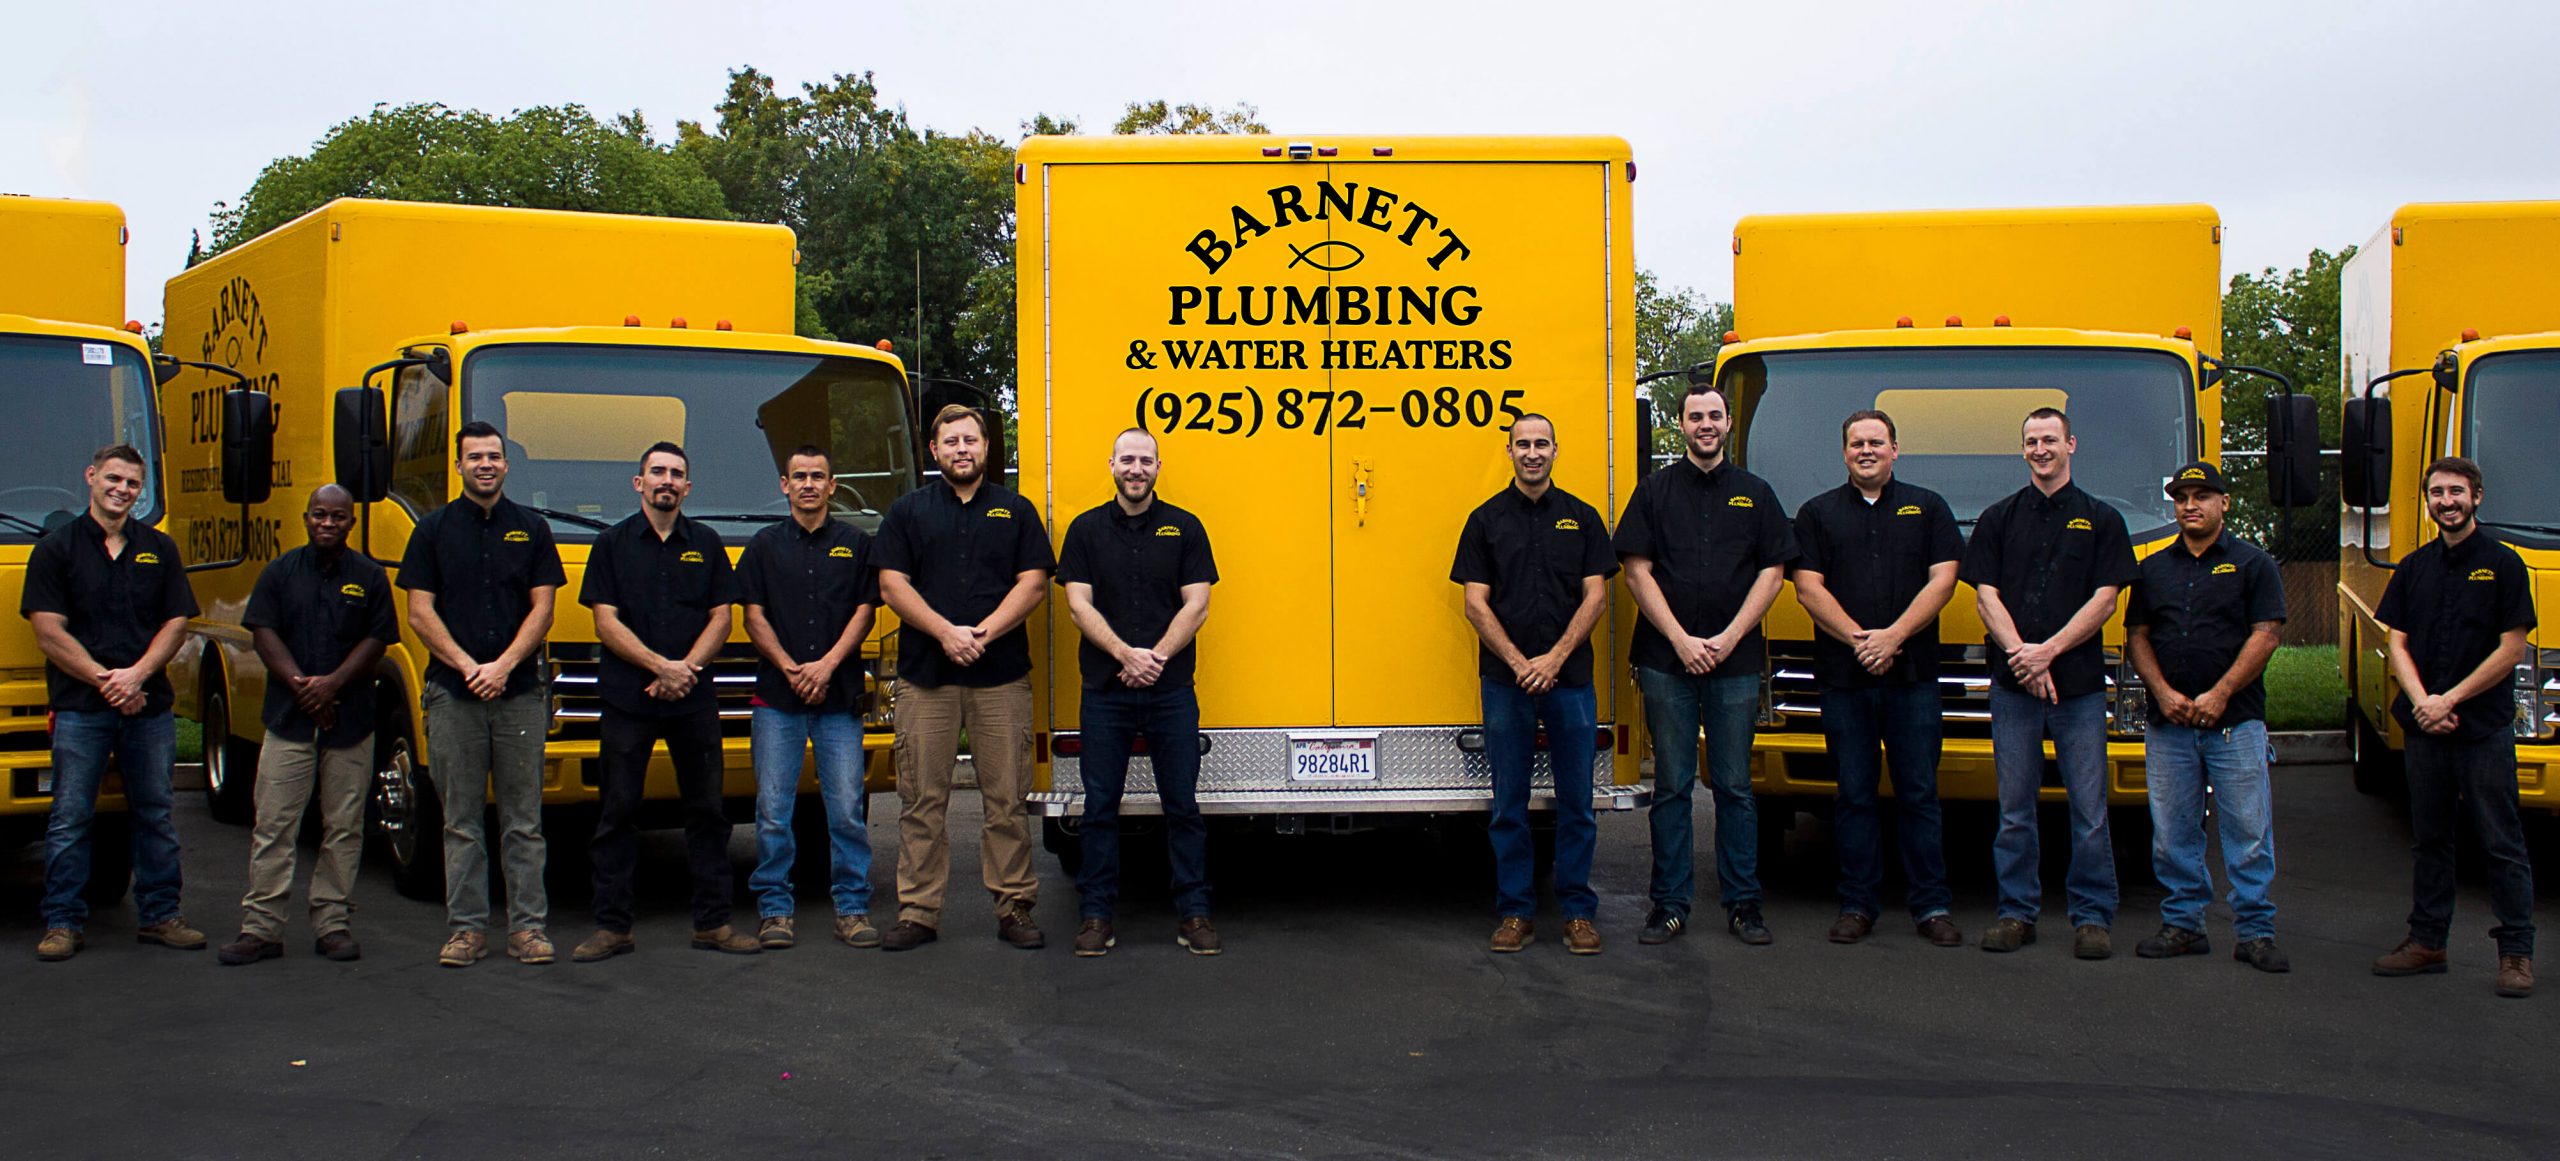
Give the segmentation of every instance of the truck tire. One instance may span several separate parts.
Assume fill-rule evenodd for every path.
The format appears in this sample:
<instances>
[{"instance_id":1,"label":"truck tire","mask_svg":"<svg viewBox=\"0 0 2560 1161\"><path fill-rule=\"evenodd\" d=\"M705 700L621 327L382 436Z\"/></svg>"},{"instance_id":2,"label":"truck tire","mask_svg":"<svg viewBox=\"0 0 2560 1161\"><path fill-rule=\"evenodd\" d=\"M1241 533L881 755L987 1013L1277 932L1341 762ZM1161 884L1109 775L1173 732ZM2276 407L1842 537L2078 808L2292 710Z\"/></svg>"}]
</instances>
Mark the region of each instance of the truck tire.
<instances>
[{"instance_id":1,"label":"truck tire","mask_svg":"<svg viewBox=\"0 0 2560 1161\"><path fill-rule=\"evenodd\" d=\"M231 735L227 686L217 664L207 669L206 688L199 703L204 716L200 726L208 808L216 822L245 826L254 815L254 787L258 747Z\"/></svg>"},{"instance_id":2,"label":"truck tire","mask_svg":"<svg viewBox=\"0 0 2560 1161\"><path fill-rule=\"evenodd\" d=\"M1057 857L1062 874L1071 880L1079 874L1082 866L1083 852L1080 834L1059 818L1043 818L1042 823L1043 846L1046 850Z\"/></svg>"},{"instance_id":3,"label":"truck tire","mask_svg":"<svg viewBox=\"0 0 2560 1161\"><path fill-rule=\"evenodd\" d=\"M2406 799L2407 787L2402 755L2388 747L2386 739L2359 713L2355 713L2351 735L2351 756L2354 787L2363 794L2395 800Z\"/></svg>"},{"instance_id":4,"label":"truck tire","mask_svg":"<svg viewBox=\"0 0 2560 1161\"><path fill-rule=\"evenodd\" d=\"M403 697L387 686L384 704L378 714L369 809L391 867L394 887L403 897L421 900L442 900L445 890L441 805L426 769L417 763L417 735Z\"/></svg>"}]
</instances>

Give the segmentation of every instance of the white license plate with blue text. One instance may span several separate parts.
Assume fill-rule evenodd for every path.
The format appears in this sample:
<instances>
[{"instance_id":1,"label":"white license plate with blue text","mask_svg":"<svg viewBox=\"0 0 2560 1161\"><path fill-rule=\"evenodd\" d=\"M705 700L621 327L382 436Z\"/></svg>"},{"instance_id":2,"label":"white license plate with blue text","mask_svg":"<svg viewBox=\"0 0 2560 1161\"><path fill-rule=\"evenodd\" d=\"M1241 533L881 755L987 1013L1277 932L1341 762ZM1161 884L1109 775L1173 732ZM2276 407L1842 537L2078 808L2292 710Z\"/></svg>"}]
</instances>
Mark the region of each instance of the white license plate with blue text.
<instances>
[{"instance_id":1,"label":"white license plate with blue text","mask_svg":"<svg viewBox=\"0 0 2560 1161\"><path fill-rule=\"evenodd\" d=\"M1376 735L1372 733L1303 733L1290 735L1290 780L1301 782L1331 782L1374 781L1378 775L1376 760Z\"/></svg>"}]
</instances>

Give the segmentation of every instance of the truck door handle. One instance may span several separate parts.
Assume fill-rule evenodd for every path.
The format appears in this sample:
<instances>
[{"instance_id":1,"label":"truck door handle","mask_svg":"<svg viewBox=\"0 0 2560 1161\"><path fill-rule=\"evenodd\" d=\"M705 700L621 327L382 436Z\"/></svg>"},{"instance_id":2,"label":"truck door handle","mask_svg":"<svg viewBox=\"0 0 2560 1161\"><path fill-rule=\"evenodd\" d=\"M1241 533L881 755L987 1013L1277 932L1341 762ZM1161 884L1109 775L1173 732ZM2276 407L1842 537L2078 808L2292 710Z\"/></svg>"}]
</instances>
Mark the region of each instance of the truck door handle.
<instances>
[{"instance_id":1,"label":"truck door handle","mask_svg":"<svg viewBox=\"0 0 2560 1161\"><path fill-rule=\"evenodd\" d=\"M1353 461L1353 487L1355 498L1355 526L1364 526L1370 488L1370 479L1374 465L1370 457L1356 457Z\"/></svg>"}]
</instances>

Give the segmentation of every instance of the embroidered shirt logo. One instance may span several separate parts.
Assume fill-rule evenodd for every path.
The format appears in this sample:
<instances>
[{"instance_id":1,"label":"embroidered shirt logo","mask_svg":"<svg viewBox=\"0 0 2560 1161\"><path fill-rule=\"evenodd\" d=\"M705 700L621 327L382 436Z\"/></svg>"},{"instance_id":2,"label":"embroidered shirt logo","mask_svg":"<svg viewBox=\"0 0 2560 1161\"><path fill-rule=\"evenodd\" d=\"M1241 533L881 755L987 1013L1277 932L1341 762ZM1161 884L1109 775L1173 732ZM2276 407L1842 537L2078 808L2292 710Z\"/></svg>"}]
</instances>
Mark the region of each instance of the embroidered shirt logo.
<instances>
[{"instance_id":1,"label":"embroidered shirt logo","mask_svg":"<svg viewBox=\"0 0 2560 1161\"><path fill-rule=\"evenodd\" d=\"M528 532L521 530L510 530L503 535L503 541L511 543L529 543L530 537Z\"/></svg>"},{"instance_id":2,"label":"embroidered shirt logo","mask_svg":"<svg viewBox=\"0 0 2560 1161\"><path fill-rule=\"evenodd\" d=\"M2201 468L2190 468L2183 471L2180 475L2180 480L2201 480L2205 478L2205 474Z\"/></svg>"},{"instance_id":3,"label":"embroidered shirt logo","mask_svg":"<svg viewBox=\"0 0 2560 1161\"><path fill-rule=\"evenodd\" d=\"M1751 497L1738 495L1729 498L1727 502L1728 506L1739 508L1751 508L1755 506Z\"/></svg>"},{"instance_id":4,"label":"embroidered shirt logo","mask_svg":"<svg viewBox=\"0 0 2560 1161\"><path fill-rule=\"evenodd\" d=\"M366 591L362 585L351 582L341 586L341 593L351 597L362 598L366 595Z\"/></svg>"},{"instance_id":5,"label":"embroidered shirt logo","mask_svg":"<svg viewBox=\"0 0 2560 1161\"><path fill-rule=\"evenodd\" d=\"M1896 516L1917 516L1922 514L1922 509L1916 505L1904 505L1897 510Z\"/></svg>"},{"instance_id":6,"label":"embroidered shirt logo","mask_svg":"<svg viewBox=\"0 0 2560 1161\"><path fill-rule=\"evenodd\" d=\"M832 558L839 558L850 559L854 555L849 546L840 545L831 548L828 554Z\"/></svg>"},{"instance_id":7,"label":"embroidered shirt logo","mask_svg":"<svg viewBox=\"0 0 2560 1161\"><path fill-rule=\"evenodd\" d=\"M704 563L704 557L701 552L689 550L682 553L679 558L679 562L694 564Z\"/></svg>"},{"instance_id":8,"label":"embroidered shirt logo","mask_svg":"<svg viewBox=\"0 0 2560 1161\"><path fill-rule=\"evenodd\" d=\"M1556 530L1569 531L1580 531L1580 526L1578 520L1569 517L1557 520L1553 526Z\"/></svg>"},{"instance_id":9,"label":"embroidered shirt logo","mask_svg":"<svg viewBox=\"0 0 2560 1161\"><path fill-rule=\"evenodd\" d=\"M157 564L162 563L156 553L145 551L136 554L133 558L135 564Z\"/></svg>"},{"instance_id":10,"label":"embroidered shirt logo","mask_svg":"<svg viewBox=\"0 0 2560 1161\"><path fill-rule=\"evenodd\" d=\"M1012 515L1007 507L989 508L986 514L989 518L996 518L1011 519Z\"/></svg>"},{"instance_id":11,"label":"embroidered shirt logo","mask_svg":"<svg viewBox=\"0 0 2560 1161\"><path fill-rule=\"evenodd\" d=\"M1158 527L1152 534L1157 537L1178 537L1183 534L1178 526L1167 525Z\"/></svg>"},{"instance_id":12,"label":"embroidered shirt logo","mask_svg":"<svg viewBox=\"0 0 2560 1161\"><path fill-rule=\"evenodd\" d=\"M2230 563L2216 565L2211 571L2213 575L2233 574L2237 572L2236 564Z\"/></svg>"},{"instance_id":13,"label":"embroidered shirt logo","mask_svg":"<svg viewBox=\"0 0 2560 1161\"><path fill-rule=\"evenodd\" d=\"M2085 518L2074 518L2066 523L2066 530L2075 530L2088 531L2093 530L2092 522Z\"/></svg>"},{"instance_id":14,"label":"embroidered shirt logo","mask_svg":"<svg viewBox=\"0 0 2560 1161\"><path fill-rule=\"evenodd\" d=\"M2495 571L2489 568L2478 568L2471 571L2468 579L2475 581L2493 581L2497 578Z\"/></svg>"}]
</instances>

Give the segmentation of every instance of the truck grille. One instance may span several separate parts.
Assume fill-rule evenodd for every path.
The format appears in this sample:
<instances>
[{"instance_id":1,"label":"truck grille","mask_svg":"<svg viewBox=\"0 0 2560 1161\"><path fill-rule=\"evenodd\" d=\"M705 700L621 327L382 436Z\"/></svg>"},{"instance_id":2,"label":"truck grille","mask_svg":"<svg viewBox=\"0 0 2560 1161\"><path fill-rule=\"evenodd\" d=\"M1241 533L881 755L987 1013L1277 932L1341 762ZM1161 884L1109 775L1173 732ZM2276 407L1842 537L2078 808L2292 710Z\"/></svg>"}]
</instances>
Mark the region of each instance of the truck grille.
<instances>
[{"instance_id":1,"label":"truck grille","mask_svg":"<svg viewBox=\"0 0 2560 1161\"><path fill-rule=\"evenodd\" d=\"M1992 681L1984 645L1941 645L1939 682L1945 738L1990 738L1989 689ZM1764 716L1763 728L1766 732L1821 734L1820 685L1815 675L1811 641L1769 641L1769 708L1778 719L1773 726ZM2124 720L2118 709L2119 674L2127 671L2118 649L2105 650L2109 733L2140 735L2142 722ZM2146 708L2136 684L2130 698L2133 717L2142 717Z\"/></svg>"},{"instance_id":2,"label":"truck grille","mask_svg":"<svg viewBox=\"0 0 2560 1161\"><path fill-rule=\"evenodd\" d=\"M554 643L548 648L553 684L552 740L597 740L603 708L599 679L601 646L593 643ZM749 733L758 663L752 644L733 642L725 644L711 665L708 677L715 683L723 737L746 738Z\"/></svg>"}]
</instances>

